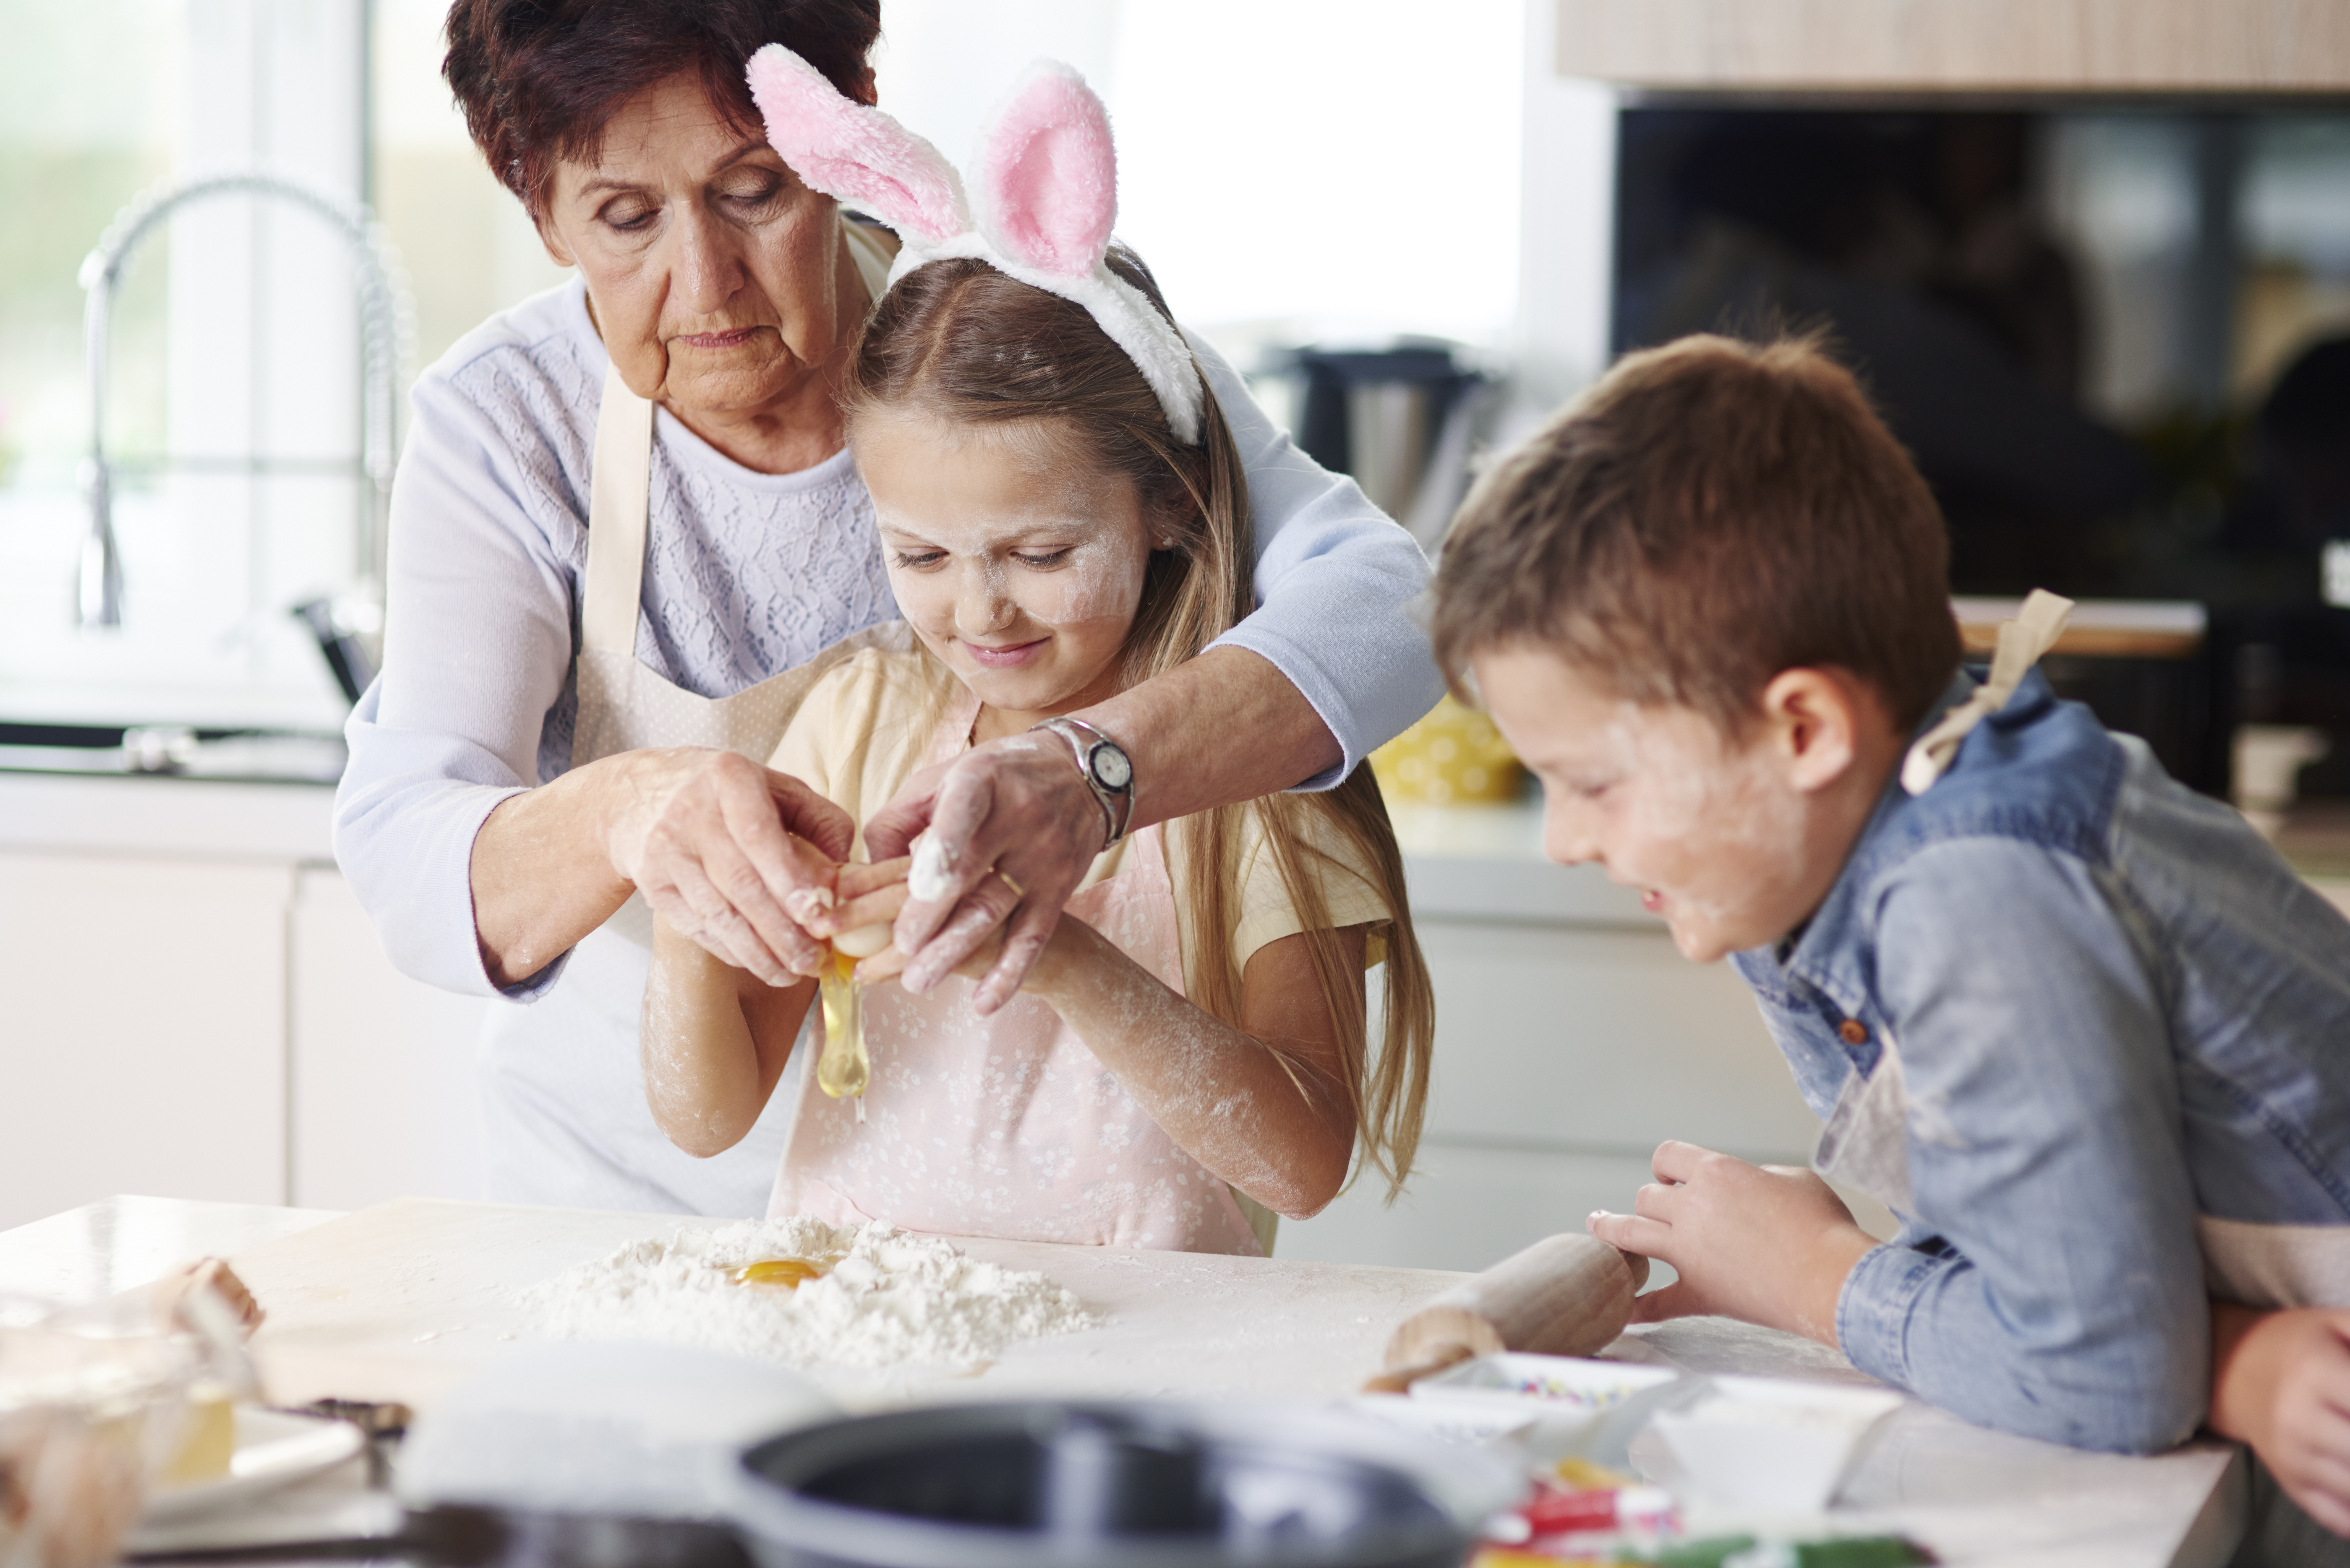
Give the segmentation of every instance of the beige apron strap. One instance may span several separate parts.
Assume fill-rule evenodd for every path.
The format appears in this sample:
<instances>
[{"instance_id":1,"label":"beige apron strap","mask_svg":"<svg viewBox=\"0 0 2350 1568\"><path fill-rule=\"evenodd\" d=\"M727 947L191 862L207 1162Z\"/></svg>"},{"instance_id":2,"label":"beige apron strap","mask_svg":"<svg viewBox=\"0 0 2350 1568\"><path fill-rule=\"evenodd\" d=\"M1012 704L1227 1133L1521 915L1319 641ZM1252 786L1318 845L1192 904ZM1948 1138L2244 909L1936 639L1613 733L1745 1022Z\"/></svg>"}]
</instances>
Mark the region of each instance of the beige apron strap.
<instances>
[{"instance_id":1,"label":"beige apron strap","mask_svg":"<svg viewBox=\"0 0 2350 1568\"><path fill-rule=\"evenodd\" d=\"M2002 624L1989 679L1969 700L1952 709L1909 749L1899 774L1904 790L1914 797L1931 786L1950 765L1964 739L1982 719L2004 707L2025 675L2057 640L2074 607L2074 601L2037 588L2027 597L2017 618Z\"/></svg>"},{"instance_id":2,"label":"beige apron strap","mask_svg":"<svg viewBox=\"0 0 2350 1568\"><path fill-rule=\"evenodd\" d=\"M646 545L654 404L633 393L615 366L608 369L600 400L591 476L588 558L582 617L582 646L634 657Z\"/></svg>"},{"instance_id":3,"label":"beige apron strap","mask_svg":"<svg viewBox=\"0 0 2350 1568\"><path fill-rule=\"evenodd\" d=\"M1853 1184L1904 1215L1914 1212L1915 1203L1908 1162L1908 1116L1910 1103L1898 1049L1889 1032L1880 1032L1878 1060L1866 1080L1856 1071L1848 1075L1814 1147L1813 1165L1825 1175Z\"/></svg>"}]
</instances>

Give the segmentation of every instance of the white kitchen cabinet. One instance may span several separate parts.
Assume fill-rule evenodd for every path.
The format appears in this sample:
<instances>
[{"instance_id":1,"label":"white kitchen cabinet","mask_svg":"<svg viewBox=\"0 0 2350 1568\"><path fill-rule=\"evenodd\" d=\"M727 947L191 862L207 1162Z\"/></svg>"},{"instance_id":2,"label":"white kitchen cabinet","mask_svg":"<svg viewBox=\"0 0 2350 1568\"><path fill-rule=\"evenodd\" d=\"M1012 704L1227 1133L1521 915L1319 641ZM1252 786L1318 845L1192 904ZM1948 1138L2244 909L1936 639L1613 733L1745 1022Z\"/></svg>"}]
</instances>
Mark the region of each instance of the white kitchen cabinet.
<instances>
[{"instance_id":1,"label":"white kitchen cabinet","mask_svg":"<svg viewBox=\"0 0 2350 1568\"><path fill-rule=\"evenodd\" d=\"M116 1193L282 1205L288 1200L286 1074L287 969L286 913L295 876L289 863L0 851L0 1229Z\"/></svg>"},{"instance_id":2,"label":"white kitchen cabinet","mask_svg":"<svg viewBox=\"0 0 2350 1568\"><path fill-rule=\"evenodd\" d=\"M1284 1258L1479 1270L1547 1233L1579 1229L1593 1208L1628 1209L1658 1143L1675 1137L1764 1162L1805 1164L1819 1129L1742 983L1726 965L1698 966L1682 958L1661 922L1593 867L1556 867L1540 857L1536 807L1397 812L1417 927L1437 996L1437 1030L1428 1114L1414 1181L1392 1210L1382 1206L1383 1185L1367 1178L1312 1220L1284 1223L1274 1250Z\"/></svg>"},{"instance_id":3,"label":"white kitchen cabinet","mask_svg":"<svg viewBox=\"0 0 2350 1568\"><path fill-rule=\"evenodd\" d=\"M1489 1147L1427 1138L1420 1147L1418 1175L1392 1208L1384 1205L1385 1183L1374 1171L1308 1221L1282 1221L1274 1255L1286 1259L1471 1271L1483 1269L1545 1235L1580 1229L1593 1209L1627 1210L1637 1189L1649 1179L1648 1158L1517 1147Z\"/></svg>"},{"instance_id":4,"label":"white kitchen cabinet","mask_svg":"<svg viewBox=\"0 0 2350 1568\"><path fill-rule=\"evenodd\" d=\"M473 1054L487 1001L450 996L398 974L330 858L330 791L318 786L0 773L0 1229L120 1191L174 1198L354 1208L399 1195L478 1198L480 1162Z\"/></svg>"},{"instance_id":5,"label":"white kitchen cabinet","mask_svg":"<svg viewBox=\"0 0 2350 1568\"><path fill-rule=\"evenodd\" d=\"M1805 1164L1818 1127L1743 985L1725 966L1698 966L1682 958L1662 928L1423 918L1419 931L1437 994L1437 1033L1428 1116L1411 1189L1391 1210L1382 1206L1383 1185L1367 1178L1313 1220L1284 1223L1275 1251L1283 1257L1421 1267L1480 1269L1546 1234L1578 1228L1593 1208L1628 1209L1658 1142L1676 1137L1765 1162Z\"/></svg>"},{"instance_id":6,"label":"white kitchen cabinet","mask_svg":"<svg viewBox=\"0 0 2350 1568\"><path fill-rule=\"evenodd\" d=\"M116 1192L357 1209L394 1196L478 1197L481 1163L474 1050L490 1001L452 997L398 975L328 853L328 793L321 788L0 775L0 1210L2 1227ZM1282 1256L1475 1269L1604 1207L1627 1206L1657 1141L1678 1137L1759 1158L1801 1162L1816 1131L1735 975L1682 961L1659 921L1596 872L1542 861L1534 811L1398 812L1414 908L1438 992L1440 1033L1420 1175L1393 1210L1367 1181L1313 1220L1283 1226Z\"/></svg>"},{"instance_id":7,"label":"white kitchen cabinet","mask_svg":"<svg viewBox=\"0 0 2350 1568\"><path fill-rule=\"evenodd\" d=\"M482 1197L479 1106L473 1056L490 1000L452 995L399 974L384 956L373 928L342 876L332 867L303 867L296 872L291 919L290 1202L348 1210L400 1196L471 1199Z\"/></svg>"},{"instance_id":8,"label":"white kitchen cabinet","mask_svg":"<svg viewBox=\"0 0 2350 1568\"><path fill-rule=\"evenodd\" d=\"M1756 1158L1799 1159L1812 1147L1818 1126L1762 1023L1749 990L1726 965L1699 966L1683 958L1660 926L1648 929L1429 919L1419 931L1438 994L1437 1044L1427 1134L1438 1139L1632 1154L1644 1160L1662 1139L1679 1138Z\"/></svg>"}]
</instances>

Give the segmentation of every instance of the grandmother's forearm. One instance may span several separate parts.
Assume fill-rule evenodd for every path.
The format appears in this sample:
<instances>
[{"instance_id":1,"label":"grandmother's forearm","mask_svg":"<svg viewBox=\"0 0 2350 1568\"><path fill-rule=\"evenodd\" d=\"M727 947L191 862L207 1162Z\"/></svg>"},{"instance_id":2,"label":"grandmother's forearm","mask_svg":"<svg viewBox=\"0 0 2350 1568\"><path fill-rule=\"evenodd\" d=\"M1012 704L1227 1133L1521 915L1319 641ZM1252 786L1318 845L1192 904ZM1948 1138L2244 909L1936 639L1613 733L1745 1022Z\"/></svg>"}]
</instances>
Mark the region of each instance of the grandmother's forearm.
<instances>
[{"instance_id":1,"label":"grandmother's forearm","mask_svg":"<svg viewBox=\"0 0 2350 1568\"><path fill-rule=\"evenodd\" d=\"M1303 1220L1323 1208L1343 1185L1352 1154L1352 1120L1338 1107L1336 1091L1306 1071L1293 1075L1265 1042L1213 1016L1173 992L1089 925L1066 915L1023 989L1046 1001L1168 1136L1214 1175L1285 1217Z\"/></svg>"},{"instance_id":2,"label":"grandmother's forearm","mask_svg":"<svg viewBox=\"0 0 2350 1568\"><path fill-rule=\"evenodd\" d=\"M1200 811L1285 791L1340 763L1344 754L1339 742L1294 683L1267 659L1247 649L1215 648L1170 671L1075 716L1095 724L1124 748L1134 763L1137 784L1134 827L1170 820Z\"/></svg>"},{"instance_id":3,"label":"grandmother's forearm","mask_svg":"<svg viewBox=\"0 0 2350 1568\"><path fill-rule=\"evenodd\" d=\"M508 798L494 810L474 838L469 867L476 936L489 978L503 988L527 981L602 924L628 899L633 886L612 867L608 850L612 794L624 785L626 753L576 767L555 780Z\"/></svg>"}]
</instances>

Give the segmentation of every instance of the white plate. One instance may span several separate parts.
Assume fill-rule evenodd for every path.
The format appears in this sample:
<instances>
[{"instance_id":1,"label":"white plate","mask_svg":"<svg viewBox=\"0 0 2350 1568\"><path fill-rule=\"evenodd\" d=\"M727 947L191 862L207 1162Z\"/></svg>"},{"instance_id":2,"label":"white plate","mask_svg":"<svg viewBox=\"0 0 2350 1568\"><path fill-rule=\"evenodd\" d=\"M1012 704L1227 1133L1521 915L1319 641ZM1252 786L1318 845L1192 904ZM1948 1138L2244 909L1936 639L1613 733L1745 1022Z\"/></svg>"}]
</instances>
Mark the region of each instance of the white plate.
<instances>
[{"instance_id":1,"label":"white plate","mask_svg":"<svg viewBox=\"0 0 2350 1568\"><path fill-rule=\"evenodd\" d=\"M350 1422L239 1406L234 1411L235 1443L228 1476L161 1491L150 1498L140 1521L147 1525L172 1523L197 1517L333 1469L361 1452L365 1436Z\"/></svg>"},{"instance_id":2,"label":"white plate","mask_svg":"<svg viewBox=\"0 0 2350 1568\"><path fill-rule=\"evenodd\" d=\"M1336 1407L1356 1417L1385 1426L1416 1431L1441 1440L1476 1448L1488 1448L1522 1440L1534 1431L1538 1421L1535 1411L1515 1408L1488 1408L1464 1401L1400 1398L1391 1395L1355 1396Z\"/></svg>"},{"instance_id":3,"label":"white plate","mask_svg":"<svg viewBox=\"0 0 2350 1568\"><path fill-rule=\"evenodd\" d=\"M1709 1396L1682 1409L1658 1413L1653 1428L1693 1489L1710 1501L1729 1506L1803 1514L1826 1509L1871 1437L1905 1403L1903 1395L1887 1388L1724 1375L1711 1379Z\"/></svg>"},{"instance_id":4,"label":"white plate","mask_svg":"<svg viewBox=\"0 0 2350 1568\"><path fill-rule=\"evenodd\" d=\"M1410 1385L1411 1402L1438 1407L1512 1413L1534 1423L1526 1440L1536 1456L1546 1460L1582 1456L1605 1464L1622 1462L1624 1448L1652 1409L1679 1392L1681 1376L1676 1368L1638 1363L1503 1352L1469 1360Z\"/></svg>"}]
</instances>

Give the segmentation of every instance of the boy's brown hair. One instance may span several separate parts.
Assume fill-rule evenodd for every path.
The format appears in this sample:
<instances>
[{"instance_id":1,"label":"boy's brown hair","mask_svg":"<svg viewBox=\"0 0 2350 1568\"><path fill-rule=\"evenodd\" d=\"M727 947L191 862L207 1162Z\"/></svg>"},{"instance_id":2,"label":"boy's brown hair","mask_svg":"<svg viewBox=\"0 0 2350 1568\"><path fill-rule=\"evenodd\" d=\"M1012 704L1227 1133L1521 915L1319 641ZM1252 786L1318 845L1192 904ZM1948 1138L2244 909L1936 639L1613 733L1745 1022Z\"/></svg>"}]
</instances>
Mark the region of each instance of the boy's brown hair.
<instances>
[{"instance_id":1,"label":"boy's brown hair","mask_svg":"<svg viewBox=\"0 0 2350 1568\"><path fill-rule=\"evenodd\" d=\"M1948 542L1941 514L1924 481L1852 377L1808 337L1756 343L1697 335L1626 358L1481 481L1462 509L1440 563L1433 636L1440 665L1456 680L1477 651L1524 639L1550 646L1634 701L1690 705L1734 734L1756 716L1762 689L1783 670L1838 665L1870 682L1901 730L1915 727L1959 667L1961 649L1947 591Z\"/></svg>"}]
</instances>

